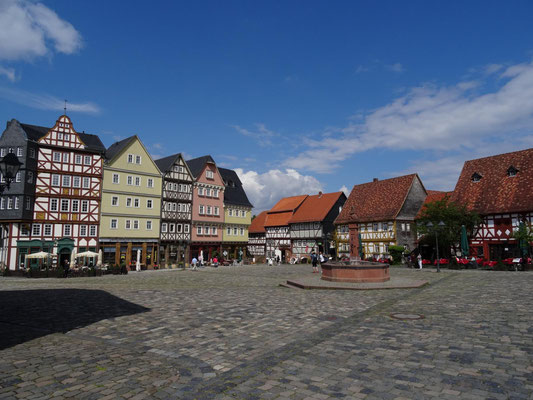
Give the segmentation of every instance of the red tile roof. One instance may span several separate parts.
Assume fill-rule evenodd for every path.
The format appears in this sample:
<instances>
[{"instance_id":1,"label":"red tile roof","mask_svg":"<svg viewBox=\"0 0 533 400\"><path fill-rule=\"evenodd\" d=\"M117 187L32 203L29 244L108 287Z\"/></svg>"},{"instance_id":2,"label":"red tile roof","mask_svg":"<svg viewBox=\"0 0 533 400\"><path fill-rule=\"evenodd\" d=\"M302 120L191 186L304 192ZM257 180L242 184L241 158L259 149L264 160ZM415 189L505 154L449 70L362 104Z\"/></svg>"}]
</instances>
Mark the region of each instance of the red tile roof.
<instances>
[{"instance_id":1,"label":"red tile roof","mask_svg":"<svg viewBox=\"0 0 533 400\"><path fill-rule=\"evenodd\" d=\"M533 148L525 150L466 161L464 165L451 199L482 215L501 213L533 211ZM507 175L507 170L512 166L518 170L516 176L511 177ZM476 173L482 177L478 182L473 182L472 177Z\"/></svg>"},{"instance_id":2,"label":"red tile roof","mask_svg":"<svg viewBox=\"0 0 533 400\"><path fill-rule=\"evenodd\" d=\"M439 201L443 199L447 196L450 196L453 192L438 191L432 190L427 190L427 196L415 219L417 219L421 217L422 213L425 208L424 206L429 203L431 203L435 201Z\"/></svg>"},{"instance_id":3,"label":"red tile roof","mask_svg":"<svg viewBox=\"0 0 533 400\"><path fill-rule=\"evenodd\" d=\"M248 229L249 233L264 233L265 229L264 224L266 219L267 213L267 211L263 211L253 219L251 224Z\"/></svg>"},{"instance_id":4,"label":"red tile roof","mask_svg":"<svg viewBox=\"0 0 533 400\"><path fill-rule=\"evenodd\" d=\"M323 221L336 203L343 194L343 192L333 192L335 193L320 194L307 197L302 204L293 215L289 222L290 223L312 222L317 221Z\"/></svg>"},{"instance_id":5,"label":"red tile roof","mask_svg":"<svg viewBox=\"0 0 533 400\"><path fill-rule=\"evenodd\" d=\"M378 180L354 186L341 212L335 221L335 224L358 222L365 222L389 220L394 219L401 210L411 187L415 179L420 179L416 173L408 175L384 180Z\"/></svg>"},{"instance_id":6,"label":"red tile roof","mask_svg":"<svg viewBox=\"0 0 533 400\"><path fill-rule=\"evenodd\" d=\"M288 211L284 212L268 213L266 219L264 226L267 227L288 226L290 220L293 214L293 212L291 211Z\"/></svg>"},{"instance_id":7,"label":"red tile roof","mask_svg":"<svg viewBox=\"0 0 533 400\"><path fill-rule=\"evenodd\" d=\"M293 211L298 208L308 195L301 195L299 196L295 196L283 198L279 200L277 204L269 210L269 213L274 212L289 211Z\"/></svg>"}]
</instances>

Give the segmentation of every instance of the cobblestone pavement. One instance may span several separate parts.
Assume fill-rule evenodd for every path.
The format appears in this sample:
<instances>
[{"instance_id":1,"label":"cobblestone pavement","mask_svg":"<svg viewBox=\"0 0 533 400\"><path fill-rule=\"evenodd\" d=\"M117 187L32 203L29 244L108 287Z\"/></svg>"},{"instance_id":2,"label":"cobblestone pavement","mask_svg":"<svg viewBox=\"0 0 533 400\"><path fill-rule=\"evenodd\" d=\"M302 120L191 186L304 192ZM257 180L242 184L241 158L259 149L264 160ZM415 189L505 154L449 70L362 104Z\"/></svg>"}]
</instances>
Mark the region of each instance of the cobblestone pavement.
<instances>
[{"instance_id":1,"label":"cobblestone pavement","mask_svg":"<svg viewBox=\"0 0 533 400\"><path fill-rule=\"evenodd\" d=\"M32 279L0 278L0 399L22 398L125 399L323 399L336 398L359 399L533 399L533 272L444 271L440 274L426 270L392 269L395 276L428 280L430 284L422 288L370 291L328 291L279 288L279 283L311 273L309 266L257 266L227 267L194 271L154 271L96 278L56 279ZM389 317L394 312L424 314L424 319L403 321Z\"/></svg>"}]
</instances>

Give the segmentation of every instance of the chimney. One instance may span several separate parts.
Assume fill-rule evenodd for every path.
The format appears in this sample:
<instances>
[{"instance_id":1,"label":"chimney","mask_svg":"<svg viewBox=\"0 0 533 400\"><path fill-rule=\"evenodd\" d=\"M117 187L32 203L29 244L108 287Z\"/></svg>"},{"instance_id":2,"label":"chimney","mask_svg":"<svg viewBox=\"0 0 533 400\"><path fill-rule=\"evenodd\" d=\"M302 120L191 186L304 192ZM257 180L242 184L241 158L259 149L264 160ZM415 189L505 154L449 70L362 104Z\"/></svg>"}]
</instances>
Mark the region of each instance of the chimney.
<instances>
[{"instance_id":1,"label":"chimney","mask_svg":"<svg viewBox=\"0 0 533 400\"><path fill-rule=\"evenodd\" d=\"M320 198L321 198L323 193L321 192L323 191L319 191L318 196Z\"/></svg>"},{"instance_id":2,"label":"chimney","mask_svg":"<svg viewBox=\"0 0 533 400\"><path fill-rule=\"evenodd\" d=\"M378 178L373 178L373 182L378 182Z\"/></svg>"}]
</instances>

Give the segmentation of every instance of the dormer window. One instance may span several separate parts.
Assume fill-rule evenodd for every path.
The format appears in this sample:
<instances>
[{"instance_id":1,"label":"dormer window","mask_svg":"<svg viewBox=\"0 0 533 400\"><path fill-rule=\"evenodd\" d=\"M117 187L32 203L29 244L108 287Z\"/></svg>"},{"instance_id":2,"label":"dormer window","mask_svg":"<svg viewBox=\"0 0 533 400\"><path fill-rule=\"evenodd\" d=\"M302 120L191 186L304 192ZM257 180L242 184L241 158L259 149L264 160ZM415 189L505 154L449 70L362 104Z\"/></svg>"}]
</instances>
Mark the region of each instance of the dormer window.
<instances>
[{"instance_id":1,"label":"dormer window","mask_svg":"<svg viewBox=\"0 0 533 400\"><path fill-rule=\"evenodd\" d=\"M214 179L214 173L212 171L208 170L206 172L206 178L210 179Z\"/></svg>"},{"instance_id":2,"label":"dormer window","mask_svg":"<svg viewBox=\"0 0 533 400\"><path fill-rule=\"evenodd\" d=\"M510 177L513 177L517 175L518 171L515 167L511 165L508 169L507 171L507 175Z\"/></svg>"},{"instance_id":3,"label":"dormer window","mask_svg":"<svg viewBox=\"0 0 533 400\"><path fill-rule=\"evenodd\" d=\"M479 173L476 172L472 175L471 180L474 182L478 182L480 181L482 177Z\"/></svg>"}]
</instances>

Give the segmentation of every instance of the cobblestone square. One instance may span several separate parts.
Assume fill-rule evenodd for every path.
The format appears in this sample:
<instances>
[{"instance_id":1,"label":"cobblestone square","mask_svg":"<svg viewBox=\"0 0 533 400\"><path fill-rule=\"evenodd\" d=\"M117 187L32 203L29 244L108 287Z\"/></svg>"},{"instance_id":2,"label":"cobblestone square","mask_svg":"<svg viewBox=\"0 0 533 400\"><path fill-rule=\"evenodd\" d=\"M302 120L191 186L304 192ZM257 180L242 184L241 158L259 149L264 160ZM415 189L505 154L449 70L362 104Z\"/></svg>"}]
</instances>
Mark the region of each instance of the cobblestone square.
<instances>
[{"instance_id":1,"label":"cobblestone square","mask_svg":"<svg viewBox=\"0 0 533 400\"><path fill-rule=\"evenodd\" d=\"M430 284L418 289L393 289L368 291L302 290L279 287L279 283L311 274L311 268L305 265L268 267L259 265L184 270L145 271L124 276L66 279L40 279L0 278L0 295L2 311L0 318L0 399L70 398L77 399L326 399L335 398L358 399L528 399L533 397L533 314L531 310L533 287L533 272L450 271L391 269L391 276L428 280ZM423 314L424 319L406 320L391 318L392 313Z\"/></svg>"}]
</instances>

